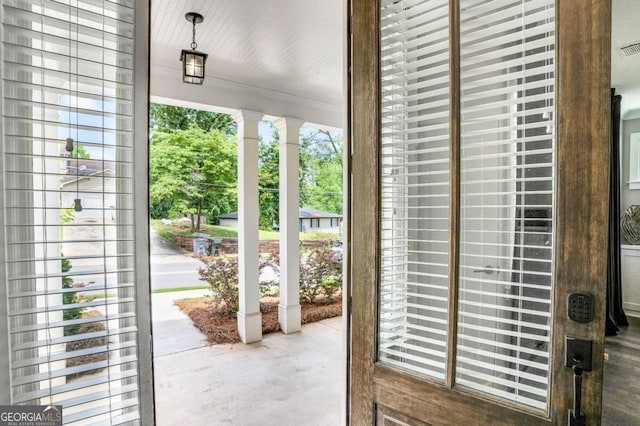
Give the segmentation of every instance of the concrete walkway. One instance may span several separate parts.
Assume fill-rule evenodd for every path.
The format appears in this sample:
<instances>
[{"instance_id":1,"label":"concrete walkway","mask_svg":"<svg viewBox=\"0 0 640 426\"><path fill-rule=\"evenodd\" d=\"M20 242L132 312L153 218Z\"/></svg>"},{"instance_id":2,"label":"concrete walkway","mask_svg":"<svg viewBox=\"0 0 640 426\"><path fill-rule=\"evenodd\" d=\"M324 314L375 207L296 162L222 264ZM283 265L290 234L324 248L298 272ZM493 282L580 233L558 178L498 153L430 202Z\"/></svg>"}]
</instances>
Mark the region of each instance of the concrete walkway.
<instances>
[{"instance_id":1,"label":"concrete walkway","mask_svg":"<svg viewBox=\"0 0 640 426\"><path fill-rule=\"evenodd\" d=\"M154 357L175 353L202 347L208 345L206 338L201 332L194 327L192 322L187 316L182 313L178 307L174 305L174 301L179 299L196 298L212 295L209 290L190 290L164 293L152 294L152 313Z\"/></svg>"},{"instance_id":2,"label":"concrete walkway","mask_svg":"<svg viewBox=\"0 0 640 426\"><path fill-rule=\"evenodd\" d=\"M207 345L205 338L173 304L173 300L201 296L208 292L204 290L154 294L152 299L154 316L154 355L156 418L158 426L181 425L187 422L192 426L205 425L280 425L336 426L341 424L344 394L344 360L342 336L342 318L334 318L303 326L302 331L291 335L277 333L264 336L262 342L249 345L239 344Z\"/></svg>"}]
</instances>

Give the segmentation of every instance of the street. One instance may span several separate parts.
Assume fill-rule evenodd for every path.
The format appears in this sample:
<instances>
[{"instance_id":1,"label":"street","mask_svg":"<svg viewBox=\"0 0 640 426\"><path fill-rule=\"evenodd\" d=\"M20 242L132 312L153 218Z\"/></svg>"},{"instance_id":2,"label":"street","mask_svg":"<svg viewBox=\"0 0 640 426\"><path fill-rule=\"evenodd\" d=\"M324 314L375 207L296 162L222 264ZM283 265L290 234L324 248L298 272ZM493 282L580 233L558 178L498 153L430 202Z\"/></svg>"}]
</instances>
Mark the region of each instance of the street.
<instances>
[{"instance_id":1,"label":"street","mask_svg":"<svg viewBox=\"0 0 640 426\"><path fill-rule=\"evenodd\" d=\"M200 280L198 270L204 266L203 262L191 256L180 248L165 240L150 228L150 256L151 290L155 290L185 287L204 286L208 284ZM96 288L101 288L105 284L104 264L96 265L92 259L87 262L72 260L73 272L78 274L73 276L74 282L81 282ZM272 269L266 268L259 277L261 282L277 280L278 276Z\"/></svg>"},{"instance_id":2,"label":"street","mask_svg":"<svg viewBox=\"0 0 640 426\"><path fill-rule=\"evenodd\" d=\"M207 284L199 279L198 269L203 266L202 262L184 253L180 248L175 246L164 239L152 228L150 228L150 252L151 286L152 290L180 287L202 286Z\"/></svg>"},{"instance_id":3,"label":"street","mask_svg":"<svg viewBox=\"0 0 640 426\"><path fill-rule=\"evenodd\" d=\"M204 264L198 260L181 254L165 256L152 255L150 260L151 270L151 286L152 290L180 287L203 286L208 284L199 280L198 269Z\"/></svg>"}]
</instances>

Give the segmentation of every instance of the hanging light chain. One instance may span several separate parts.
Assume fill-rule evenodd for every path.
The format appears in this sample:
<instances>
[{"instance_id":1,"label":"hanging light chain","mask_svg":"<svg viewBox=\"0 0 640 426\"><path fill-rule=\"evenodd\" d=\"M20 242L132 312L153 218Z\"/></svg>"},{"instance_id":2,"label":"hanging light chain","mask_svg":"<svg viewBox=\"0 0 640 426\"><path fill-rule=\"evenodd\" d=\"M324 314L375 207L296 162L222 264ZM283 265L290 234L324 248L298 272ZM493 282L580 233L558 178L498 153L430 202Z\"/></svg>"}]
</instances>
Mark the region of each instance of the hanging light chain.
<instances>
[{"instance_id":1,"label":"hanging light chain","mask_svg":"<svg viewBox=\"0 0 640 426\"><path fill-rule=\"evenodd\" d=\"M195 39L196 35L196 19L195 15L192 19L193 28L192 31L192 39L191 48L195 50L197 48L197 44Z\"/></svg>"}]
</instances>

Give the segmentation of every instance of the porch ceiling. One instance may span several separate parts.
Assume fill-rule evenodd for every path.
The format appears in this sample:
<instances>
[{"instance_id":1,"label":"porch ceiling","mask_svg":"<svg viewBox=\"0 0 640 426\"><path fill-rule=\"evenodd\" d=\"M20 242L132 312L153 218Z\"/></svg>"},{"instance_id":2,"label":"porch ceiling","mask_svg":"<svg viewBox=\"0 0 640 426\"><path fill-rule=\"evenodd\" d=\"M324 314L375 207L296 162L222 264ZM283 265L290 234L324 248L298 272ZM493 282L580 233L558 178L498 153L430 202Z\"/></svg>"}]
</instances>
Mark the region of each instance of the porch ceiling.
<instances>
[{"instance_id":1,"label":"porch ceiling","mask_svg":"<svg viewBox=\"0 0 640 426\"><path fill-rule=\"evenodd\" d=\"M187 0L178 2L171 0L154 0L151 4L151 91L152 99L178 104L198 106L209 105L208 109L217 110L246 108L277 116L289 116L328 126L342 127L343 107L343 0L304 1L294 0L233 0ZM183 17L190 10L204 15L204 22L196 26L198 49L209 54L204 86L196 86L181 83L180 49L188 48L191 41L191 26Z\"/></svg>"}]
</instances>

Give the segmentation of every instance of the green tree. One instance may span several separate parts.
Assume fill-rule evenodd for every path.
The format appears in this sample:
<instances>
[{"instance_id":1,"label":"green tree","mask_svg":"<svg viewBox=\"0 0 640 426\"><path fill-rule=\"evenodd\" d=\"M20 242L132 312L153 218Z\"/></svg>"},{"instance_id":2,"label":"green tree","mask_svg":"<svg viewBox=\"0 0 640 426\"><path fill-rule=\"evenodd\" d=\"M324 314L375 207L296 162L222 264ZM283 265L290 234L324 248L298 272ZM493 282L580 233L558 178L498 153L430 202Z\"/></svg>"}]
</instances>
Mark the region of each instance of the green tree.
<instances>
[{"instance_id":1,"label":"green tree","mask_svg":"<svg viewBox=\"0 0 640 426\"><path fill-rule=\"evenodd\" d=\"M342 134L337 132L332 132L327 130L317 129L307 131L304 136L303 134L301 145L302 144L304 150L314 157L327 158L332 158L338 154L342 155L343 150L342 146L343 146Z\"/></svg>"},{"instance_id":2,"label":"green tree","mask_svg":"<svg viewBox=\"0 0 640 426\"><path fill-rule=\"evenodd\" d=\"M342 191L343 175L342 158L337 156L328 161L320 161L314 158L311 162L312 176L312 180L305 188L305 205L320 210L336 213L342 213L343 204Z\"/></svg>"},{"instance_id":3,"label":"green tree","mask_svg":"<svg viewBox=\"0 0 640 426\"><path fill-rule=\"evenodd\" d=\"M151 133L162 132L172 132L180 130L187 130L194 126L196 126L206 132L210 132L217 129L226 135L235 135L237 130L237 125L230 115L221 113L217 113L154 103L150 105L150 123Z\"/></svg>"},{"instance_id":4,"label":"green tree","mask_svg":"<svg viewBox=\"0 0 640 426\"><path fill-rule=\"evenodd\" d=\"M274 222L279 223L279 137L276 130L272 141L260 141L259 150L259 206L260 212L259 225L261 229L267 230L271 230Z\"/></svg>"},{"instance_id":5,"label":"green tree","mask_svg":"<svg viewBox=\"0 0 640 426\"><path fill-rule=\"evenodd\" d=\"M220 214L235 210L237 205L236 168L237 148L234 140L229 140L225 134L217 129L207 133L202 128L193 127L187 130L178 130L171 132L155 132L151 138L150 149L150 196L152 205L163 206L168 216L174 218L182 214L190 216L192 231L200 231L200 217L204 213L214 217ZM158 212L152 211L152 216Z\"/></svg>"},{"instance_id":6,"label":"green tree","mask_svg":"<svg viewBox=\"0 0 640 426\"><path fill-rule=\"evenodd\" d=\"M342 213L342 139L340 134L321 130L310 130L302 134L300 149L300 206L306 206L330 212ZM279 136L277 130L271 126L272 136L268 141L261 140L259 148L260 224L260 229L271 229L272 225L279 222Z\"/></svg>"},{"instance_id":7,"label":"green tree","mask_svg":"<svg viewBox=\"0 0 640 426\"><path fill-rule=\"evenodd\" d=\"M311 130L301 137L300 168L300 199L302 205L329 212L342 213L342 186L343 182L342 151L342 138L340 134L322 130Z\"/></svg>"},{"instance_id":8,"label":"green tree","mask_svg":"<svg viewBox=\"0 0 640 426\"><path fill-rule=\"evenodd\" d=\"M72 158L85 159L90 159L90 154L85 150L84 146L77 144L76 144L72 152L71 156Z\"/></svg>"}]
</instances>

